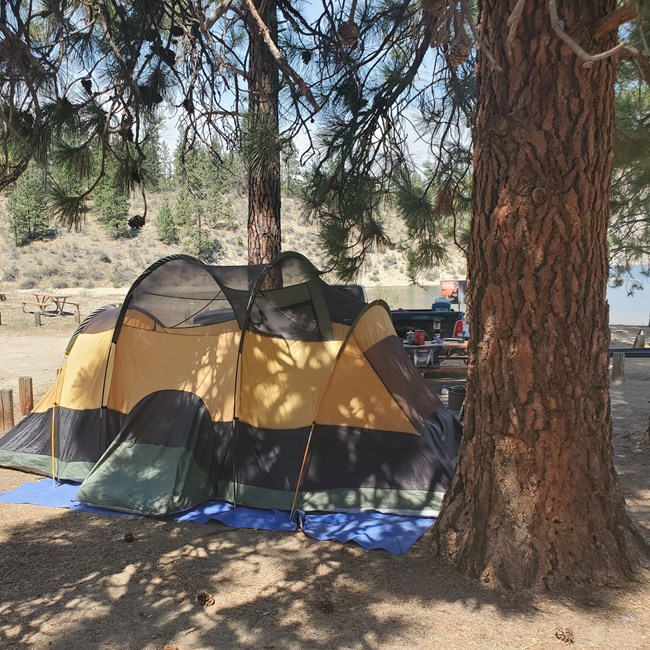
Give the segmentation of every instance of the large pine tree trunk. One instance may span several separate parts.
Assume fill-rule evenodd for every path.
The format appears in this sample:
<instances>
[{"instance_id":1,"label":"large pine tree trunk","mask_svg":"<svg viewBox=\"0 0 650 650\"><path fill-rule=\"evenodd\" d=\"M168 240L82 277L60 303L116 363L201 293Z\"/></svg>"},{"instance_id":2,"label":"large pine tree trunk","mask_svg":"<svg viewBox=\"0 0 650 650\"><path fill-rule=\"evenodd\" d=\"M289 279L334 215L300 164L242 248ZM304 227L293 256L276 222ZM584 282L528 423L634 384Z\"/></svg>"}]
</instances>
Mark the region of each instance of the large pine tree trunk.
<instances>
[{"instance_id":1,"label":"large pine tree trunk","mask_svg":"<svg viewBox=\"0 0 650 650\"><path fill-rule=\"evenodd\" d=\"M260 169L249 168L248 185L248 259L250 264L268 263L281 249L280 200L280 150ZM249 17L247 24L249 36L249 119L269 129L279 138L278 106L279 77L277 64L263 41L256 23ZM267 27L274 41L277 42L277 5L275 0L254 0L254 4Z\"/></svg>"},{"instance_id":2,"label":"large pine tree trunk","mask_svg":"<svg viewBox=\"0 0 650 650\"><path fill-rule=\"evenodd\" d=\"M614 119L613 89L616 63L609 59L586 68L551 29L547 2L526 1L509 60L505 51L509 16L516 1L484 0L481 12L481 30L487 45L505 71L493 72L484 56L479 56L479 102L475 136L475 204L469 255L469 301L471 338L465 430L458 469L446 498L437 528L437 551L464 573L511 589L630 577L633 570L635 551L629 537L624 503L612 461L610 406L608 388L608 308L605 297L608 268L606 244ZM613 37L594 43L588 27L615 7L615 0L564 0L559 9L567 32L588 49L600 51L612 46Z\"/></svg>"}]
</instances>

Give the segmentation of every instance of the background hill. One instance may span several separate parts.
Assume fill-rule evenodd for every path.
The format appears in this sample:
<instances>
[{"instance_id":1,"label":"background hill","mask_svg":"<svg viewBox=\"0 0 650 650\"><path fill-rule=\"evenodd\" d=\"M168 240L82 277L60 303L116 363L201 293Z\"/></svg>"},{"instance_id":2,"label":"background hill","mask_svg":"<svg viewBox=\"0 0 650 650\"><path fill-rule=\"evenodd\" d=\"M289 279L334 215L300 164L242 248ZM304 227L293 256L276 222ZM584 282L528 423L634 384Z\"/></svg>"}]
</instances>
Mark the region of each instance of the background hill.
<instances>
[{"instance_id":1,"label":"background hill","mask_svg":"<svg viewBox=\"0 0 650 650\"><path fill-rule=\"evenodd\" d=\"M149 213L144 228L132 232L131 236L112 238L101 225L96 214L90 212L79 232L60 227L53 228L54 237L38 239L21 246L16 245L9 227L5 200L0 205L0 289L58 289L66 287L89 289L100 287L127 287L150 264L163 256L184 251L182 245L167 245L160 240L156 226L156 219L163 199L173 202L174 194L170 192L148 195ZM385 226L392 243L384 250L371 253L358 281L368 287L409 285L406 236L397 215L386 213ZM232 195L227 202L233 213L227 227L209 229L208 236L220 244L221 249L214 259L216 264L245 264L247 259L246 226L246 197ZM310 258L319 268L323 268L317 230L304 223L300 216L300 204L296 198L283 198L283 250L296 250ZM426 285L435 284L441 277L465 277L464 257L459 253L450 253L448 263L424 274L418 281ZM141 202L131 201L130 215L142 214Z\"/></svg>"}]
</instances>

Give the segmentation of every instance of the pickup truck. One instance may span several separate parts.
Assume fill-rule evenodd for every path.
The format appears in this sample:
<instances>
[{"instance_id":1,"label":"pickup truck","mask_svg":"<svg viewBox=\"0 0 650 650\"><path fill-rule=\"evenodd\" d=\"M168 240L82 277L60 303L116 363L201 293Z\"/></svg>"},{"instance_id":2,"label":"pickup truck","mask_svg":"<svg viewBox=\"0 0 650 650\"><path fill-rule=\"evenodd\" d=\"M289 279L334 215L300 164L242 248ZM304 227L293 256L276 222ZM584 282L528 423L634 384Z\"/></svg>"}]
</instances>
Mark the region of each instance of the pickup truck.
<instances>
[{"instance_id":1,"label":"pickup truck","mask_svg":"<svg viewBox=\"0 0 650 650\"><path fill-rule=\"evenodd\" d=\"M438 336L445 338L463 337L463 322L464 312L451 309L451 304L446 299L437 299L432 305L432 309L399 309L391 310L392 321L398 336L405 340L407 331L424 330L426 338L430 340Z\"/></svg>"},{"instance_id":2,"label":"pickup truck","mask_svg":"<svg viewBox=\"0 0 650 650\"><path fill-rule=\"evenodd\" d=\"M402 339L406 339L406 334L409 330L413 331L418 330L425 330L425 336L429 341L438 335L444 338L462 337L462 325L458 325L459 320L462 324L464 312L452 310L450 301L445 298L438 298L432 305L431 309L395 309L391 310L392 319L396 332ZM332 284L334 288L358 300L365 302L367 301L365 290L363 286L358 284Z\"/></svg>"}]
</instances>

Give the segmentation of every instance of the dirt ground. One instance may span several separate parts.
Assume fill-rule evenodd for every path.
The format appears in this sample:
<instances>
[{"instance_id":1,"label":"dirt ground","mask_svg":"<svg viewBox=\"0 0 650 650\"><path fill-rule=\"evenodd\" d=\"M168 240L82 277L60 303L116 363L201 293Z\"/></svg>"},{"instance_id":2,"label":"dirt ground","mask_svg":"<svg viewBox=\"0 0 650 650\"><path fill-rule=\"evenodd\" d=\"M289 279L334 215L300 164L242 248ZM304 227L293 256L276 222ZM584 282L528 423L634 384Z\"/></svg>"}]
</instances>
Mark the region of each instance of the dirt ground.
<instances>
[{"instance_id":1,"label":"dirt ground","mask_svg":"<svg viewBox=\"0 0 650 650\"><path fill-rule=\"evenodd\" d=\"M650 572L641 571L637 582L618 590L590 590L550 596L499 593L458 576L432 558L430 536L424 536L406 556L395 557L381 551L365 552L355 545L313 541L301 534L230 529L218 523L197 525L142 518L113 517L26 505L0 504L0 640L2 648L104 649L221 648L559 648L571 645L578 648L650 648ZM616 463L631 514L650 531L650 449L645 432L650 408L650 360L626 360L625 381L611 388ZM18 376L32 376L37 400L50 386L68 338L75 326L73 317L49 319L38 329L29 315L21 315L17 293L0 305L0 387L17 390ZM0 470L0 492L38 478L10 470ZM87 294L75 296L84 313L119 296ZM433 379L437 384L463 379L463 368L448 367ZM614 326L615 345L629 345L637 330ZM135 535L133 544L124 541L126 531Z\"/></svg>"}]
</instances>

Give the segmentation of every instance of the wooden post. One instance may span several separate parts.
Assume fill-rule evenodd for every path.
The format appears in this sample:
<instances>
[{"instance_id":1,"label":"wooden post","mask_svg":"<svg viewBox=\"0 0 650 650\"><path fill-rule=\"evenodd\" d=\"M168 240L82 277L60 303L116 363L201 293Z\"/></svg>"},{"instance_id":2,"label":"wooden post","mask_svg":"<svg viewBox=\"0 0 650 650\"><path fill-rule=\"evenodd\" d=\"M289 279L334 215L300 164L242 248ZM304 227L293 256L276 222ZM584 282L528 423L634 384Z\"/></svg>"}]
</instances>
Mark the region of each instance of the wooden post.
<instances>
[{"instance_id":1,"label":"wooden post","mask_svg":"<svg viewBox=\"0 0 650 650\"><path fill-rule=\"evenodd\" d=\"M643 330L639 330L636 336L633 344L633 348L644 348L645 346L645 334Z\"/></svg>"},{"instance_id":2,"label":"wooden post","mask_svg":"<svg viewBox=\"0 0 650 650\"><path fill-rule=\"evenodd\" d=\"M625 352L619 352L617 353L613 353L612 368L612 382L622 382L624 378Z\"/></svg>"},{"instance_id":3,"label":"wooden post","mask_svg":"<svg viewBox=\"0 0 650 650\"><path fill-rule=\"evenodd\" d=\"M13 394L12 390L0 390L0 431L7 431L14 427L13 398Z\"/></svg>"},{"instance_id":4,"label":"wooden post","mask_svg":"<svg viewBox=\"0 0 650 650\"><path fill-rule=\"evenodd\" d=\"M77 325L79 325L81 321L80 315L80 311L78 307L77 308L75 314L75 320Z\"/></svg>"},{"instance_id":5,"label":"wooden post","mask_svg":"<svg viewBox=\"0 0 650 650\"><path fill-rule=\"evenodd\" d=\"M42 322L41 321L41 314L39 310L35 310L37 311L34 311L34 322L36 326L41 326Z\"/></svg>"},{"instance_id":6,"label":"wooden post","mask_svg":"<svg viewBox=\"0 0 650 650\"><path fill-rule=\"evenodd\" d=\"M33 402L33 394L32 377L19 377L19 389L20 411L21 415L28 415L32 410L34 405Z\"/></svg>"}]
</instances>

